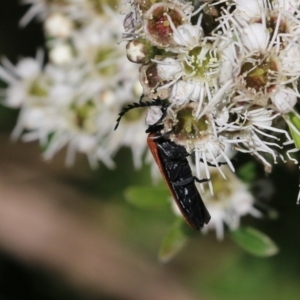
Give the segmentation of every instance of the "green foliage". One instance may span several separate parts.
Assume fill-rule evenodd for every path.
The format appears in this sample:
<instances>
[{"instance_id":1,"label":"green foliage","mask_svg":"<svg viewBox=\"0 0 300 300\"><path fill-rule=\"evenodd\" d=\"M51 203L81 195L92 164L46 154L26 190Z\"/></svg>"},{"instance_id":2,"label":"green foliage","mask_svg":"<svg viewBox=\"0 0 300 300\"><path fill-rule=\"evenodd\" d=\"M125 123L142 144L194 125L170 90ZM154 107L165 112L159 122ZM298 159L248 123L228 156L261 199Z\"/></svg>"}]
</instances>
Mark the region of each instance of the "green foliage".
<instances>
[{"instance_id":1,"label":"green foliage","mask_svg":"<svg viewBox=\"0 0 300 300\"><path fill-rule=\"evenodd\" d=\"M165 186L161 185L155 186L156 187L145 185L138 186L132 186L126 189L124 194L126 199L128 203L139 208L146 209L156 209L166 207L170 205L170 200L169 202L170 195L168 191Z\"/></svg>"},{"instance_id":2,"label":"green foliage","mask_svg":"<svg viewBox=\"0 0 300 300\"><path fill-rule=\"evenodd\" d=\"M18 116L19 111L16 109L7 108L1 104L0 105L0 130L11 130L15 125L17 116ZM0 82L0 88L1 86L1 80Z\"/></svg>"},{"instance_id":3,"label":"green foliage","mask_svg":"<svg viewBox=\"0 0 300 300\"><path fill-rule=\"evenodd\" d=\"M169 231L164 238L161 244L158 255L160 261L164 263L168 262L176 256L187 243L189 239L194 232L187 227L187 225L182 217L178 217L174 223L171 227Z\"/></svg>"},{"instance_id":4,"label":"green foliage","mask_svg":"<svg viewBox=\"0 0 300 300\"><path fill-rule=\"evenodd\" d=\"M250 183L254 181L257 175L256 168L256 167L255 163L251 161L243 165L237 170L237 174L240 179L247 183Z\"/></svg>"},{"instance_id":5,"label":"green foliage","mask_svg":"<svg viewBox=\"0 0 300 300\"><path fill-rule=\"evenodd\" d=\"M231 237L233 241L246 251L251 254L255 256L262 257L268 257L277 254L279 250L276 244L267 236L256 229L249 227L241 227L236 230L231 232Z\"/></svg>"},{"instance_id":6,"label":"green foliage","mask_svg":"<svg viewBox=\"0 0 300 300\"><path fill-rule=\"evenodd\" d=\"M299 149L300 149L300 133L299 135L300 129L300 120L296 114L292 112L288 115L291 122L295 127L295 128L289 125L290 131L296 147Z\"/></svg>"}]
</instances>

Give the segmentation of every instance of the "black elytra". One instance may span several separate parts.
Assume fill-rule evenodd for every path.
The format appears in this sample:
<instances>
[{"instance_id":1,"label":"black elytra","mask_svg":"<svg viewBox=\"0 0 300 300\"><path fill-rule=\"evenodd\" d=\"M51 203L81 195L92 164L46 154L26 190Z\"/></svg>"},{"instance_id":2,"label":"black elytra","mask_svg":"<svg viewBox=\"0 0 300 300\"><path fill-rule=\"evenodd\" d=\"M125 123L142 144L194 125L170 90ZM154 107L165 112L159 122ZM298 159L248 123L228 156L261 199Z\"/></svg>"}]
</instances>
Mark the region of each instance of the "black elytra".
<instances>
[{"instance_id":1,"label":"black elytra","mask_svg":"<svg viewBox=\"0 0 300 300\"><path fill-rule=\"evenodd\" d=\"M184 147L175 143L168 138L166 134L161 134L162 125L161 121L165 115L168 105L166 101L158 99L157 100L134 103L126 107L120 112L115 129L117 128L121 119L126 112L132 109L140 107L161 106L163 114L160 120L155 125L150 125L145 133L149 133L147 140L148 146L173 197L178 207L186 221L191 227L197 230L201 229L206 224L209 222L211 217L205 206L194 181L205 182L210 179L204 179L200 180L194 177L187 158L189 154Z\"/></svg>"}]
</instances>

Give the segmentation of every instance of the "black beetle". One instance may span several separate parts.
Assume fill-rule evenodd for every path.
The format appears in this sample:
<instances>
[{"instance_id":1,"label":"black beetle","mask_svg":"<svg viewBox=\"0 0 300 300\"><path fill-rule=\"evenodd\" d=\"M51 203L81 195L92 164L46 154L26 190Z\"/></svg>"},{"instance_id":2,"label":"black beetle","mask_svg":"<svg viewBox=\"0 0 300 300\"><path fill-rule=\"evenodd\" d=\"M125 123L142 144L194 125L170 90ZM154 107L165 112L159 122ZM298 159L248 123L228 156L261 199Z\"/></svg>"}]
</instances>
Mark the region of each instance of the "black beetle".
<instances>
[{"instance_id":1,"label":"black beetle","mask_svg":"<svg viewBox=\"0 0 300 300\"><path fill-rule=\"evenodd\" d=\"M140 107L161 106L163 114L159 121L155 125L150 125L145 133L149 133L147 140L148 146L172 195L177 205L188 224L193 228L197 230L201 229L204 225L208 223L211 217L204 204L195 184L195 181L202 183L210 179L204 179L200 180L192 175L192 172L188 162L187 157L189 154L184 147L175 143L168 138L167 137L168 134L161 134L162 127L161 121L165 115L168 104L164 101L159 99L149 102L148 101L130 104L120 112L115 128L116 130L121 119L125 113L132 109Z\"/></svg>"}]
</instances>

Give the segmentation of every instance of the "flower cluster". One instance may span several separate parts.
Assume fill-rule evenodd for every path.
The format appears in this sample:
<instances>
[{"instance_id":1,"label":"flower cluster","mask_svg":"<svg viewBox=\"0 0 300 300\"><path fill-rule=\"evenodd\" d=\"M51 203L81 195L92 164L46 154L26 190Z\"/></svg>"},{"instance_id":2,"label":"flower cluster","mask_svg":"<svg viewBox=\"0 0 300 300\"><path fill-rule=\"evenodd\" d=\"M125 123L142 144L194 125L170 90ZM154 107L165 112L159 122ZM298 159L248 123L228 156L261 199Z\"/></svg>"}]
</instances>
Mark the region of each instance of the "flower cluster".
<instances>
[{"instance_id":1,"label":"flower cluster","mask_svg":"<svg viewBox=\"0 0 300 300\"><path fill-rule=\"evenodd\" d=\"M286 161L281 149L286 145L295 143L289 133L279 120L283 119L286 126L290 128L292 135L298 137L299 131L293 120L300 118L295 108L299 94L297 86L300 69L300 45L299 36L300 14L298 1L271 1L265 0L233 1L198 1L193 5L191 1L178 0L172 1L136 1L126 1L131 4L131 8L125 19L123 39L128 41L127 48L127 57L133 62L141 64L140 77L144 95L151 99L163 98L169 101L168 113L163 120L164 126L163 132L175 143L185 146L189 153L195 153L197 176L202 177L200 164L204 163L205 177L210 178L209 165L214 164L225 177L217 163L220 158L235 171L225 150L229 147L243 153L249 153L262 162L267 172L272 170L272 162L276 163L279 158ZM297 150L297 145L287 152L287 158L294 160L289 153ZM148 120L157 120L160 116L154 116ZM209 182L211 191L214 187Z\"/></svg>"},{"instance_id":2,"label":"flower cluster","mask_svg":"<svg viewBox=\"0 0 300 300\"><path fill-rule=\"evenodd\" d=\"M299 124L300 117L295 108L299 95L298 86L300 70L300 1L278 0L187 1L183 0L126 0L124 6L129 7L124 23L123 40L127 42L127 56L129 60L140 65L140 79L143 89L143 95L149 99L165 99L169 105L165 117L153 107L149 108L146 123L152 125L159 121L163 123L162 134L177 144L184 146L188 152L195 155L196 174L198 178L212 178L208 183L212 195L214 182L210 166L214 165L222 176L231 180L232 176L222 170L218 162L227 163L230 169L234 171L228 151L232 150L252 155L263 164L266 172L271 172L273 163L277 163L278 159L284 162L288 159L298 163L291 153L298 151L300 131ZM251 205L242 206L240 202L239 207L247 207L247 211L229 208L231 216L236 222L229 221L224 209L218 210L224 214L216 219L218 236L222 236L222 228L223 220L230 227L234 227L240 216L249 213L259 215L252 208L253 199L249 202L249 196L244 196ZM286 145L293 145L286 150Z\"/></svg>"},{"instance_id":3,"label":"flower cluster","mask_svg":"<svg viewBox=\"0 0 300 300\"><path fill-rule=\"evenodd\" d=\"M240 224L240 218L245 215L249 214L255 217L259 218L263 217L263 213L261 212L254 206L255 202L254 196L249 191L248 185L243 182L235 176L228 167L224 167L223 170L228 180L226 183L221 177L219 172L217 173L216 169L211 170L211 174L214 185L214 196L207 192L203 194L203 198L211 215L211 222L202 229L205 232L211 229L215 229L217 238L222 239L224 235L224 224L226 224L230 230L236 230Z\"/></svg>"},{"instance_id":4,"label":"flower cluster","mask_svg":"<svg viewBox=\"0 0 300 300\"><path fill-rule=\"evenodd\" d=\"M21 138L26 141L38 140L44 150L44 158L49 159L62 148L67 146L67 163L72 165L77 151L87 155L90 165L94 167L99 160L111 168L114 164L111 156L122 146L131 146L133 153L134 163L137 167L141 165L141 158L146 146L142 138L137 138L144 134L144 118L142 114L128 116L122 127L117 133L112 135L116 117L123 106L139 97L141 89L138 79L138 67L127 60L125 47L117 46L121 36L123 17L115 9L116 2L110 1L107 5L102 1L87 0L83 1L65 0L50 1L42 0L27 0L23 2L32 5L21 21L21 25L25 25L33 18L38 18L43 24L46 38L49 61L44 65L43 53L39 50L36 58L25 58L21 60L14 67L7 59L3 60L0 69L0 78L8 84L7 88L2 91L5 106L21 109L17 124L13 133L14 138Z\"/></svg>"},{"instance_id":5,"label":"flower cluster","mask_svg":"<svg viewBox=\"0 0 300 300\"><path fill-rule=\"evenodd\" d=\"M42 146L45 158L50 159L62 148L67 146L67 163L72 165L76 152L85 153L92 167L101 161L111 168L114 164L112 156L122 145L132 148L134 165L139 168L146 147L145 128L144 123L151 126L161 123L163 137L183 146L189 154L193 154L197 178L207 178L211 196L206 195L204 199L212 216L212 221L206 230L214 226L220 239L223 235L223 223L227 224L229 228L236 229L241 216L249 213L255 216L260 216L259 212L253 208L254 200L247 188L228 170L234 171L231 152L235 151L252 155L263 164L266 172L271 172L273 164L287 159L297 163L293 155L300 147L300 116L296 109L299 93L298 89L300 69L300 1L291 0L124 0L120 8L114 1L96 0L22 0L31 7L20 22L24 26L35 17L43 22L49 60L45 65L42 51L38 51L36 58L23 58L15 66L5 58L0 67L0 79L7 83L7 87L0 91L6 106L20 109L20 115L12 137L29 141L38 140ZM122 126L112 135L116 117L121 110L119 121L129 111L128 107L148 107L147 112L138 113L134 110L127 114ZM215 171L221 176L231 183L220 191ZM126 52L122 46L116 47L123 30L121 41L126 42ZM139 105L128 105L137 99L142 95ZM165 114L159 103L167 103ZM116 7L125 14L125 18L116 11ZM204 183L199 186L203 194ZM226 169L220 164L227 164Z\"/></svg>"}]
</instances>

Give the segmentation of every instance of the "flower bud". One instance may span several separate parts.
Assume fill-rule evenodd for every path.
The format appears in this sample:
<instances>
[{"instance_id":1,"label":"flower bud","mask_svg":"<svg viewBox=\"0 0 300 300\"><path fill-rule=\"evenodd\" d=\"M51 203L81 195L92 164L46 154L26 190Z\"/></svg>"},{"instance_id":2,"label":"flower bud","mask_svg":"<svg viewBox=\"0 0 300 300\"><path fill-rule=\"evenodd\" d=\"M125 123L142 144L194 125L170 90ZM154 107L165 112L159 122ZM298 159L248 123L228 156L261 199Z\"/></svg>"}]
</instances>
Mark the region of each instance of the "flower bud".
<instances>
[{"instance_id":1,"label":"flower bud","mask_svg":"<svg viewBox=\"0 0 300 300\"><path fill-rule=\"evenodd\" d=\"M145 64L147 63L153 58L155 54L155 50L154 49L145 39L140 38L131 41L126 45L127 57L129 61L140 64Z\"/></svg>"}]
</instances>

